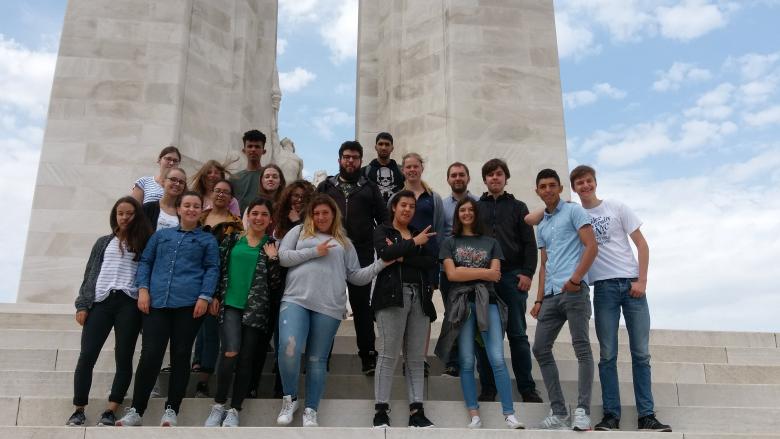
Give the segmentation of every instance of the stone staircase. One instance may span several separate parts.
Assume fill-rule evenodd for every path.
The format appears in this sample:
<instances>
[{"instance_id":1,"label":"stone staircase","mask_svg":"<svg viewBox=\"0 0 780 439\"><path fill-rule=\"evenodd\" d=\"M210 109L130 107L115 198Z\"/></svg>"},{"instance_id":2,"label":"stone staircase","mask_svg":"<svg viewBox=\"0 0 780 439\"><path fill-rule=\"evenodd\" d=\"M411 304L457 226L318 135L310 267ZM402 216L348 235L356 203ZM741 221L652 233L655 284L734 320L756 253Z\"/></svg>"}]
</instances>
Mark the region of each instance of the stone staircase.
<instances>
[{"instance_id":1,"label":"stone staircase","mask_svg":"<svg viewBox=\"0 0 780 439\"><path fill-rule=\"evenodd\" d=\"M320 408L320 429L302 429L299 414L293 427L275 427L280 401L270 398L272 384L271 364L267 364L261 387L261 399L247 400L241 415L242 428L213 430L201 427L213 400L189 398L183 403L178 424L187 428L162 429L155 427L129 428L75 428L62 426L71 412L73 370L79 353L80 329L74 321L72 306L55 305L0 304L0 437L29 438L61 438L186 437L193 438L221 436L241 438L264 436L283 438L331 437L371 439L396 439L424 435L426 439L449 438L453 435L475 437L511 437L557 438L574 432L546 432L532 429L547 413L548 405L515 403L518 416L530 429L523 431L511 431L504 428L498 403L482 403L483 430L471 431L464 429L467 420L458 379L440 377L442 365L431 356L431 376L426 381L426 414L439 428L422 431L399 428L378 431L370 428L373 411L373 380L360 374L360 362L354 354L354 330L350 321L343 322L336 339L325 396ZM680 438L780 438L780 334L660 330L653 330L651 334L653 389L659 419L672 425L675 432L665 436ZM619 367L623 407L622 432L587 432L588 437L639 438L653 434L636 432L630 359L625 331L621 329ZM93 423L104 408L113 375L113 339L109 338L95 370L90 403L87 409L88 422ZM554 348L567 401L575 402L577 365L565 328ZM406 386L399 369L394 382L391 425L406 426ZM146 422L154 426L163 408L164 398L150 401ZM592 419L596 422L601 419L600 388L596 384L593 389ZM535 367L534 375L542 395L546 399L539 371ZM431 352L439 329L438 321L432 329ZM594 355L599 356L595 333L591 333ZM167 377L162 374L161 385L166 388ZM535 327L531 326L528 333L532 337Z\"/></svg>"}]
</instances>

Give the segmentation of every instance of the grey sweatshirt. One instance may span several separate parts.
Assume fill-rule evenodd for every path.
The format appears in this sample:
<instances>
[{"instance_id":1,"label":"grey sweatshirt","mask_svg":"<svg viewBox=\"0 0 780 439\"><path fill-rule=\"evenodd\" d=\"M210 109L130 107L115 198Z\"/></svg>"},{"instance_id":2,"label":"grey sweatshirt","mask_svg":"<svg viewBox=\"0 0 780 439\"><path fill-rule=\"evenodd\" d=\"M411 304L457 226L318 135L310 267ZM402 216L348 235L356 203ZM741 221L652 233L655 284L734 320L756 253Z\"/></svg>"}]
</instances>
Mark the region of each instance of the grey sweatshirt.
<instances>
[{"instance_id":1,"label":"grey sweatshirt","mask_svg":"<svg viewBox=\"0 0 780 439\"><path fill-rule=\"evenodd\" d=\"M300 238L302 225L299 225L290 230L282 240L278 251L281 266L290 268L287 274L285 290L282 301L296 304L307 309L341 320L345 316L347 298L346 281L356 285L367 285L388 264L380 259L361 269L355 248L350 243L346 249L335 238L328 244L336 246L331 248L326 256L320 257L315 247L333 236L317 232L315 237Z\"/></svg>"}]
</instances>

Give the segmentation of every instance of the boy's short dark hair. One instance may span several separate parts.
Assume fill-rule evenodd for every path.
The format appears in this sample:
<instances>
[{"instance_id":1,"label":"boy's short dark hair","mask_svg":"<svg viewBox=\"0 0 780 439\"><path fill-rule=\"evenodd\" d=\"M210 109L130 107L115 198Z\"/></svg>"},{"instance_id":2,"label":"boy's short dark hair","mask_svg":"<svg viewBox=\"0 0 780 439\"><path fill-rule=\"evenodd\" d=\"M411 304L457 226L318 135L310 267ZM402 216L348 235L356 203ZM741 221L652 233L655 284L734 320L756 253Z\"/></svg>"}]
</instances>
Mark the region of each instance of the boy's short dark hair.
<instances>
[{"instance_id":1,"label":"boy's short dark hair","mask_svg":"<svg viewBox=\"0 0 780 439\"><path fill-rule=\"evenodd\" d=\"M450 171L454 167L461 167L465 169L466 174L470 177L470 172L468 166L463 163L459 162L455 162L451 164L448 166L446 176L448 179Z\"/></svg>"},{"instance_id":2,"label":"boy's short dark hair","mask_svg":"<svg viewBox=\"0 0 780 439\"><path fill-rule=\"evenodd\" d=\"M339 158L341 158L344 151L346 150L357 151L361 159L363 156L363 148L361 144L357 141L346 141L341 144L339 151Z\"/></svg>"},{"instance_id":3,"label":"boy's short dark hair","mask_svg":"<svg viewBox=\"0 0 780 439\"><path fill-rule=\"evenodd\" d=\"M482 167L482 175L483 181L489 173L491 173L500 168L502 169L507 179L511 178L509 170L507 163L503 160L495 158L486 162Z\"/></svg>"},{"instance_id":4,"label":"boy's short dark hair","mask_svg":"<svg viewBox=\"0 0 780 439\"><path fill-rule=\"evenodd\" d=\"M255 129L256 130L251 130L244 133L242 140L243 144L245 145L247 141L258 142L262 142L264 146L267 140L265 134L260 131Z\"/></svg>"},{"instance_id":5,"label":"boy's short dark hair","mask_svg":"<svg viewBox=\"0 0 780 439\"><path fill-rule=\"evenodd\" d=\"M386 132L381 132L379 133L378 133L375 139L375 143L378 143L380 139L381 140L387 140L390 142L391 146L394 142L393 138L391 134Z\"/></svg>"},{"instance_id":6,"label":"boy's short dark hair","mask_svg":"<svg viewBox=\"0 0 780 439\"><path fill-rule=\"evenodd\" d=\"M542 170L537 174L536 181L536 186L538 186L540 180L544 179L551 178L555 179L560 186L561 182L561 181L559 176L556 171L548 168Z\"/></svg>"},{"instance_id":7,"label":"boy's short dark hair","mask_svg":"<svg viewBox=\"0 0 780 439\"><path fill-rule=\"evenodd\" d=\"M596 182L596 172L594 168L590 166L586 165L579 165L572 170L570 174L570 182L572 187L574 186L574 182L578 179L590 174Z\"/></svg>"}]
</instances>

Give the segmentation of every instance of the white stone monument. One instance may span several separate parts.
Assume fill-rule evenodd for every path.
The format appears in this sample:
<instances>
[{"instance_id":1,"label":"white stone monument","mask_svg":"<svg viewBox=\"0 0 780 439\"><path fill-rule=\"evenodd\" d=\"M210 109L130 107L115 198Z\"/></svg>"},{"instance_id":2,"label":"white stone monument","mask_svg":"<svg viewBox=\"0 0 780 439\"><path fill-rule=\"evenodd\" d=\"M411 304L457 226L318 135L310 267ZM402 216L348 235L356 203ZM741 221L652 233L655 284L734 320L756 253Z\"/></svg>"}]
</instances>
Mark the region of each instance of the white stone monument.
<instances>
[{"instance_id":1,"label":"white stone monument","mask_svg":"<svg viewBox=\"0 0 780 439\"><path fill-rule=\"evenodd\" d=\"M484 191L480 169L486 160L497 157L507 160L511 173L508 190L531 205L539 205L533 191L535 174L542 168L554 168L564 177L568 172L559 67L552 0L494 0L489 2L466 0L386 1L360 0L356 129L358 139L366 150L365 163L374 157L374 136L381 131L391 132L395 140L393 157L399 161L405 152L419 152L426 161L424 179L442 194L450 193L445 176L447 166L455 160L468 164L472 175L471 191L477 193Z\"/></svg>"},{"instance_id":2,"label":"white stone monument","mask_svg":"<svg viewBox=\"0 0 780 439\"><path fill-rule=\"evenodd\" d=\"M96 237L108 233L108 212L115 199L128 193L137 177L156 174L157 153L168 144L178 145L185 157L181 166L191 174L197 164L211 158L221 160L239 155L242 132L256 127L272 138L275 113L273 88L278 82L276 71L277 0L69 0L65 16L35 192L18 298L18 302L71 303L78 290L87 256ZM273 161L279 149L272 147L263 162Z\"/></svg>"},{"instance_id":3,"label":"white stone monument","mask_svg":"<svg viewBox=\"0 0 780 439\"><path fill-rule=\"evenodd\" d=\"M286 182L289 183L303 178L303 161L295 152L295 146L293 141L285 136L280 142L280 147L275 163L282 169Z\"/></svg>"}]
</instances>

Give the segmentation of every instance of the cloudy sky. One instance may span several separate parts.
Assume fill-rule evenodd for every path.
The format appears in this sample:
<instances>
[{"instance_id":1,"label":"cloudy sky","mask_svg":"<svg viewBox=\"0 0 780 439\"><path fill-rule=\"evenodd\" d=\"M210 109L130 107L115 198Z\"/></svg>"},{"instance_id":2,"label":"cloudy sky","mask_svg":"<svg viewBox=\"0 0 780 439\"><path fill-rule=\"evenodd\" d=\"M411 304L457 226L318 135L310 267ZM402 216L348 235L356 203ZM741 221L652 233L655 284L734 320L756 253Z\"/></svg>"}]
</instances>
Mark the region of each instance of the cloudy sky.
<instances>
[{"instance_id":1,"label":"cloudy sky","mask_svg":"<svg viewBox=\"0 0 780 439\"><path fill-rule=\"evenodd\" d=\"M598 167L601 197L621 199L633 207L644 221L643 229L652 248L648 288L654 327L778 331L777 315L780 305L780 201L780 41L776 27L780 19L780 0L556 0L556 16L570 167L584 162ZM7 212L0 218L0 301L15 301L37 164L66 0L28 0L0 3L0 177ZM357 0L280 0L278 59L283 96L279 135L293 138L308 170L336 170L333 153L320 147L354 137L354 112Z\"/></svg>"}]
</instances>

